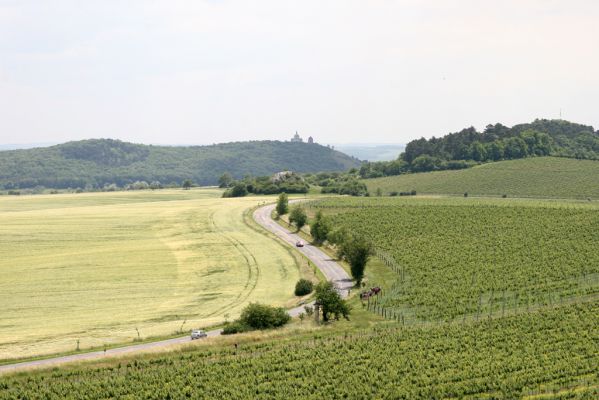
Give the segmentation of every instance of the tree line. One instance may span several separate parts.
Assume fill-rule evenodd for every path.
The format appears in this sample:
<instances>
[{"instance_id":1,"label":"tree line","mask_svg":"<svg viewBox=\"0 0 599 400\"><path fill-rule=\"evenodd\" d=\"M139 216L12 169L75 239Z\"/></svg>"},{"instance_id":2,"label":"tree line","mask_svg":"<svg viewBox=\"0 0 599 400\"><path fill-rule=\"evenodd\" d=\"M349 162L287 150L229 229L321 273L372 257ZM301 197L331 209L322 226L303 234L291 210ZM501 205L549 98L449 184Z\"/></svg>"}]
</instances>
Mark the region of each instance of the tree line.
<instances>
[{"instance_id":1,"label":"tree line","mask_svg":"<svg viewBox=\"0 0 599 400\"><path fill-rule=\"evenodd\" d=\"M588 159L599 159L599 135L592 127L561 120L536 120L532 123L516 125L510 128L501 124L488 125L481 133L472 127L438 138L434 137L430 139L421 138L408 143L404 152L395 160L387 162L366 162L360 167L359 174L362 178L372 178L407 173L468 168L479 163L547 155Z\"/></svg>"},{"instance_id":2,"label":"tree line","mask_svg":"<svg viewBox=\"0 0 599 400\"><path fill-rule=\"evenodd\" d=\"M330 219L318 210L313 218L310 222L310 235L312 236L314 244L321 245L327 242L336 249L338 259L347 261L350 266L351 275L356 282L356 286L360 287L365 274L365 270L368 260L374 253L374 248L371 242L364 237L343 227L334 227ZM309 219L305 210L301 205L296 205L292 207L288 207L288 199L287 194L283 193L279 196L275 210L276 210L278 217L289 213L289 222L295 226L298 232L307 224Z\"/></svg>"}]
</instances>

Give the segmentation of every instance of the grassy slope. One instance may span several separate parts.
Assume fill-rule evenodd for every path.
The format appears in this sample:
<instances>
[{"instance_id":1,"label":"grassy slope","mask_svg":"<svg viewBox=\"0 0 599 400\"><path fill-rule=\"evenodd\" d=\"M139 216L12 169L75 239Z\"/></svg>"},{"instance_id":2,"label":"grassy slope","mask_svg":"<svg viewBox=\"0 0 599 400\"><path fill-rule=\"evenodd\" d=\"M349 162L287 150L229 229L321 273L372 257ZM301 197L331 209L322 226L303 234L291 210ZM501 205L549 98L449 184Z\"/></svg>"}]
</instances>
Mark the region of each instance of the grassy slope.
<instances>
[{"instance_id":1,"label":"grassy slope","mask_svg":"<svg viewBox=\"0 0 599 400\"><path fill-rule=\"evenodd\" d=\"M420 173L364 180L372 194L379 188L386 194L392 191L404 191L415 190L419 193L428 194L455 194L462 195L465 191L472 195L499 195L506 194L510 196L523 197L584 198L599 198L599 161L582 160L548 157L540 157L490 163L464 170Z\"/></svg>"},{"instance_id":2,"label":"grassy slope","mask_svg":"<svg viewBox=\"0 0 599 400\"><path fill-rule=\"evenodd\" d=\"M286 248L260 234L244 223L243 212L266 198L221 199L219 190L175 191L39 196L0 199L0 239L3 255L0 261L0 358L22 357L35 354L73 350L78 338L82 348L137 338L136 326L142 337L172 334L187 319L184 329L222 322L224 312L234 317L248 301L258 301L287 306L299 273L297 262Z\"/></svg>"}]
</instances>

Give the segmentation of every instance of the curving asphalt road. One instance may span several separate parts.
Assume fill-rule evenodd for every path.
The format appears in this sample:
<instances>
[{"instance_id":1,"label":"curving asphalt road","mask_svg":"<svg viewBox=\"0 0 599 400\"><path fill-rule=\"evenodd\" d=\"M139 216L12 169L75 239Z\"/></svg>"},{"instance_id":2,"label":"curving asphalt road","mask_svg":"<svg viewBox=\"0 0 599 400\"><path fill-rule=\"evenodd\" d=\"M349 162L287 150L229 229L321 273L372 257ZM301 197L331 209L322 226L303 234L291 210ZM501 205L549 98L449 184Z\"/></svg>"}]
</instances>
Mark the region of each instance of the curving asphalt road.
<instances>
[{"instance_id":1,"label":"curving asphalt road","mask_svg":"<svg viewBox=\"0 0 599 400\"><path fill-rule=\"evenodd\" d=\"M308 244L303 247L295 247L296 243L302 239L296 234L290 232L271 219L271 215L276 205L272 204L257 209L254 213L254 218L256 222L288 244L294 247L308 258L320 269L325 277L334 283L338 291L343 297L347 297L353 284L350 277L341 266L318 248ZM0 366L0 373L13 372L30 368L52 366L71 362L98 359L111 356L117 356L191 342L190 335L182 337L110 349L45 359L5 365ZM305 310L303 305L287 311L294 318ZM208 337L220 336L222 329L207 331Z\"/></svg>"},{"instance_id":2,"label":"curving asphalt road","mask_svg":"<svg viewBox=\"0 0 599 400\"><path fill-rule=\"evenodd\" d=\"M296 249L310 259L321 271L328 281L332 281L342 296L346 298L353 284L352 280L345 270L333 259L317 247L307 244L303 247L296 247ZM290 232L272 219L271 215L275 207L274 203L257 209L254 213L254 219L262 226L274 234L285 242L293 246L299 241L304 241L299 235Z\"/></svg>"}]
</instances>

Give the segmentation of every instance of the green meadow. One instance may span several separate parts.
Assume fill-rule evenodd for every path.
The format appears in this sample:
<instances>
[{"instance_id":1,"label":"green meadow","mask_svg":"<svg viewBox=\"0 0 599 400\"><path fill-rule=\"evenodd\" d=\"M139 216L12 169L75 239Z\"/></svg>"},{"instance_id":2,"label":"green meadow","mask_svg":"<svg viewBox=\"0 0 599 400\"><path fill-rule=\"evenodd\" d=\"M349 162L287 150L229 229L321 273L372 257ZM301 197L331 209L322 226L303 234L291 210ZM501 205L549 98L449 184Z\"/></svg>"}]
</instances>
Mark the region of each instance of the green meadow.
<instances>
[{"instance_id":1,"label":"green meadow","mask_svg":"<svg viewBox=\"0 0 599 400\"><path fill-rule=\"evenodd\" d=\"M439 194L462 195L466 192L470 195L500 196L505 194L511 197L586 198L599 199L599 161L551 157L534 157L529 158L483 164L469 169L416 173L364 180L371 194L373 195L379 188L384 195L394 192L405 192L415 190L420 194Z\"/></svg>"}]
</instances>

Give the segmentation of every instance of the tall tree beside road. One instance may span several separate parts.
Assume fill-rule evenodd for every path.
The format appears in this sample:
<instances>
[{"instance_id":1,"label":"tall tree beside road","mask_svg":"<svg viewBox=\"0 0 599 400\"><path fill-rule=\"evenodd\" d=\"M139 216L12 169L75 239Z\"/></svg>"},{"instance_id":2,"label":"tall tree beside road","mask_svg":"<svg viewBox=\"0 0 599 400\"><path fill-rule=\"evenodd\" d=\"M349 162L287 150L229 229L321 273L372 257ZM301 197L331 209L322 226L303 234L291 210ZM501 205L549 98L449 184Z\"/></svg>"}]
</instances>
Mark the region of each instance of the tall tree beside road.
<instances>
[{"instance_id":1,"label":"tall tree beside road","mask_svg":"<svg viewBox=\"0 0 599 400\"><path fill-rule=\"evenodd\" d=\"M351 237L343 243L344 250L344 254L350 266L352 276L356 281L356 285L359 287L363 278L366 265L370 256L373 254L372 244L362 237Z\"/></svg>"},{"instance_id":2,"label":"tall tree beside road","mask_svg":"<svg viewBox=\"0 0 599 400\"><path fill-rule=\"evenodd\" d=\"M287 214L288 210L288 197L286 193L281 193L278 198L276 209L277 213L279 216Z\"/></svg>"},{"instance_id":3,"label":"tall tree beside road","mask_svg":"<svg viewBox=\"0 0 599 400\"><path fill-rule=\"evenodd\" d=\"M295 225L298 231L306 224L307 220L307 216L304 210L301 206L296 206L291 209L291 211L289 217L289 221Z\"/></svg>"},{"instance_id":4,"label":"tall tree beside road","mask_svg":"<svg viewBox=\"0 0 599 400\"><path fill-rule=\"evenodd\" d=\"M338 320L342 316L349 320L350 308L346 301L342 299L338 292L335 289L332 282L328 281L323 281L318 284L315 289L316 295L316 300L322 309L323 320L326 322L332 317Z\"/></svg>"}]
</instances>

